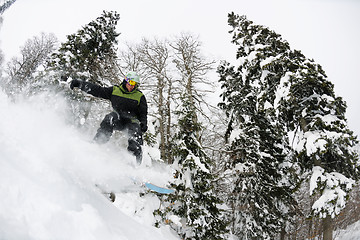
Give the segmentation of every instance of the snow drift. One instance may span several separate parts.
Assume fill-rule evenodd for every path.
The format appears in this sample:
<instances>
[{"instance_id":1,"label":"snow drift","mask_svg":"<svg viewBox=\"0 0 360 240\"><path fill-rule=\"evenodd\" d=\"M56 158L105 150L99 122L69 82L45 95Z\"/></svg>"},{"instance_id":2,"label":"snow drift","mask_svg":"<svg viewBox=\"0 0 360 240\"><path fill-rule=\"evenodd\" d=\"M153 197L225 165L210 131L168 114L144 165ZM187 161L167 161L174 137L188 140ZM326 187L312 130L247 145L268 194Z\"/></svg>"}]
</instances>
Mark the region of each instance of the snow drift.
<instances>
[{"instance_id":1,"label":"snow drift","mask_svg":"<svg viewBox=\"0 0 360 240\"><path fill-rule=\"evenodd\" d=\"M158 184L165 184L172 171L164 167L134 167L135 158L123 150L107 145L100 146L92 143L88 136L84 136L74 128L66 124L65 117L66 102L60 97L37 96L15 104L0 90L0 110L1 114L0 133L0 239L108 239L168 239L177 239L173 233L167 228L158 229L153 226L154 220L151 212L159 206L159 201L156 196L150 194L140 197L138 191L145 191L142 187L134 184L134 179L139 182L146 181L151 181ZM117 191L117 200L112 204L101 191Z\"/></svg>"}]
</instances>

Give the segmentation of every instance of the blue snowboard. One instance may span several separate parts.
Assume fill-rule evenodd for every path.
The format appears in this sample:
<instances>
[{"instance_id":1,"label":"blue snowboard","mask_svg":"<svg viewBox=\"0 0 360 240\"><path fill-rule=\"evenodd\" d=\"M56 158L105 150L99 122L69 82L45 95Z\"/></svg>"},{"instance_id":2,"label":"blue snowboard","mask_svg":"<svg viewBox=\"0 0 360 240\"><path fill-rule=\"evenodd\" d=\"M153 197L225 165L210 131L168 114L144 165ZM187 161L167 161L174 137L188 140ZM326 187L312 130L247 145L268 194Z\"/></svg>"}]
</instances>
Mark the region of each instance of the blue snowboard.
<instances>
[{"instance_id":1,"label":"blue snowboard","mask_svg":"<svg viewBox=\"0 0 360 240\"><path fill-rule=\"evenodd\" d=\"M169 194L174 193L174 190L160 187L152 184L150 183L145 183L145 186L149 189L158 193L163 194Z\"/></svg>"}]
</instances>

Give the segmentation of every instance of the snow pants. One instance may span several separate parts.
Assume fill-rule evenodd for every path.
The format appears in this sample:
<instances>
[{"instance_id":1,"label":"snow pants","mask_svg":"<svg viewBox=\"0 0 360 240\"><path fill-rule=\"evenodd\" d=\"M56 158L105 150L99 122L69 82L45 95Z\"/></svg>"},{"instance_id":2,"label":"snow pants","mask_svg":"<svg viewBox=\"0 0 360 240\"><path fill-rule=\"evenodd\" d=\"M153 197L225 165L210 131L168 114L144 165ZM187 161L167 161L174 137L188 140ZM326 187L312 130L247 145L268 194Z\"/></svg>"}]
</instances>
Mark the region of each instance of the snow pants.
<instances>
[{"instance_id":1,"label":"snow pants","mask_svg":"<svg viewBox=\"0 0 360 240\"><path fill-rule=\"evenodd\" d=\"M139 121L126 118L122 117L119 113L115 112L110 112L112 113L107 114L101 123L99 128L94 138L95 142L102 144L108 142L114 130L127 131L128 135L128 145L127 150L133 154L136 158L137 163L141 165L142 159L142 150L141 145L143 145L142 133L140 127Z\"/></svg>"}]
</instances>

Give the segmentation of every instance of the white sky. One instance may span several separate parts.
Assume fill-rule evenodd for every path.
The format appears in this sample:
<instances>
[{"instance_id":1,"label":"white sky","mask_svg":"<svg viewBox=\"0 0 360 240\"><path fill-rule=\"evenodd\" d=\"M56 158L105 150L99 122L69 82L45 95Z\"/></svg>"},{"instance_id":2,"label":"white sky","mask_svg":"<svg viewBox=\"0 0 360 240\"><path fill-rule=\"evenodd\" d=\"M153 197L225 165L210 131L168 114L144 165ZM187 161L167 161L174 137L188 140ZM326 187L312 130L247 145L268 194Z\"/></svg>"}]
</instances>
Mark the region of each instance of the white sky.
<instances>
[{"instance_id":1,"label":"white sky","mask_svg":"<svg viewBox=\"0 0 360 240\"><path fill-rule=\"evenodd\" d=\"M65 36L75 32L95 18L101 15L103 10L115 10L120 14L121 18L118 24L118 31L122 33L119 38L120 43L138 41L143 37L171 37L179 34L183 31L199 35L199 39L203 44L204 51L209 57L231 61L235 57L235 47L230 43L231 37L228 33L227 14L232 11L240 15L245 15L257 24L264 25L275 31L288 41L293 49L301 50L307 58L312 58L325 69L329 80L335 84L336 94L344 98L348 105L348 119L350 128L360 137L360 109L358 105L360 101L358 72L360 68L359 58L360 54L360 1L356 0L225 0L218 1L210 0L102 0L17 0L3 15L3 24L0 30L0 47L3 51L7 60L19 53L20 47L24 45L26 40L38 35L42 32L55 34L60 41L65 41Z\"/></svg>"}]
</instances>

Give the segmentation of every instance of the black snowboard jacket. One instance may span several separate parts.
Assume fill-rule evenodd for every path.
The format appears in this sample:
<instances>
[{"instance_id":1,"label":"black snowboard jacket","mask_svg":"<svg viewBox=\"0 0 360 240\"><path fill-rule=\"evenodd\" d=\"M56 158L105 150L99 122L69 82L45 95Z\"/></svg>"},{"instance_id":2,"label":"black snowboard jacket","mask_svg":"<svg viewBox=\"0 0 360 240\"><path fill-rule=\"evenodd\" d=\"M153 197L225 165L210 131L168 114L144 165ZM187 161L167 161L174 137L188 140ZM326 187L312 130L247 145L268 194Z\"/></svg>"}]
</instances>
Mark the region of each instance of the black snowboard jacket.
<instances>
[{"instance_id":1,"label":"black snowboard jacket","mask_svg":"<svg viewBox=\"0 0 360 240\"><path fill-rule=\"evenodd\" d=\"M136 122L136 118L140 122L140 126L142 131L146 131L147 127L147 110L148 112L147 102L144 94L136 87L135 87L133 91L129 92L126 87L126 83L125 81L119 86L116 85L111 87L102 87L96 84L89 82L81 82L79 88L84 91L96 97L110 100L113 108L120 116L122 118L129 118L132 122Z\"/></svg>"}]
</instances>

